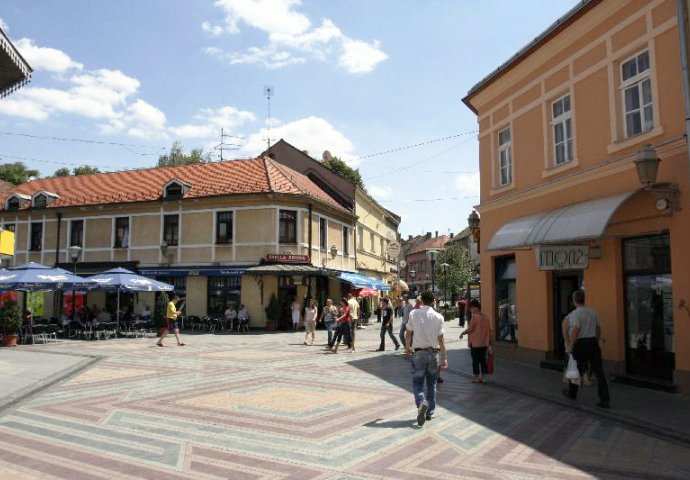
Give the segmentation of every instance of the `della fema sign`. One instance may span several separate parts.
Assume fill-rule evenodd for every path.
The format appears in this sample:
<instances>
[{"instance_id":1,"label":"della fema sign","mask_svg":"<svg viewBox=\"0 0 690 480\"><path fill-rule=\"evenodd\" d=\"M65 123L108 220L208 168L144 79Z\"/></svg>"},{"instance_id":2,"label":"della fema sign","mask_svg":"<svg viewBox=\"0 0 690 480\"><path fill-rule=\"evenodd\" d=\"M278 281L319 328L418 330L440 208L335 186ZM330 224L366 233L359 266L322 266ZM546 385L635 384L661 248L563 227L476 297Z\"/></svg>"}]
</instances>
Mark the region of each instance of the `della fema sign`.
<instances>
[{"instance_id":1,"label":"della fema sign","mask_svg":"<svg viewBox=\"0 0 690 480\"><path fill-rule=\"evenodd\" d=\"M554 270L585 270L588 266L588 261L589 247L584 245L542 245L535 248L536 259L539 270L543 270L547 271Z\"/></svg>"}]
</instances>

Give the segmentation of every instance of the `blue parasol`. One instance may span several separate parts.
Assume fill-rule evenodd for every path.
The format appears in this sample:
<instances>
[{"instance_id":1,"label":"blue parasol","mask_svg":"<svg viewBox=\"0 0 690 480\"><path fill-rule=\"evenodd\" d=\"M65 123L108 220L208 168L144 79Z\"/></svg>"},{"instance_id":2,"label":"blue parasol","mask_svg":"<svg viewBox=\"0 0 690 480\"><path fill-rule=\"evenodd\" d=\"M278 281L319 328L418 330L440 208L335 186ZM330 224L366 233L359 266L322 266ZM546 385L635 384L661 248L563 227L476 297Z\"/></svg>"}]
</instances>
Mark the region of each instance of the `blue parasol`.
<instances>
[{"instance_id":1,"label":"blue parasol","mask_svg":"<svg viewBox=\"0 0 690 480\"><path fill-rule=\"evenodd\" d=\"M38 263L31 262L22 265L11 267L0 272L0 290L39 291L53 291L61 289L75 289L88 288L92 285L90 281L60 268L49 267Z\"/></svg>"}]
</instances>

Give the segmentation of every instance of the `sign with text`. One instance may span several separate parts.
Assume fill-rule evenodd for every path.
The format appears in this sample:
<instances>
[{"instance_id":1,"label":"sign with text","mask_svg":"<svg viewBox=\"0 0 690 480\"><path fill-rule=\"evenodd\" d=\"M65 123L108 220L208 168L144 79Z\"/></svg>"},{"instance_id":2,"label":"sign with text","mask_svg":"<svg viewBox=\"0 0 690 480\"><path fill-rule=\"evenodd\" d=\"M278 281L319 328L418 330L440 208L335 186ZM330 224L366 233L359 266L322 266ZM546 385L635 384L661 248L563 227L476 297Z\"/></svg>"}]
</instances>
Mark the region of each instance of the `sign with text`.
<instances>
[{"instance_id":1,"label":"sign with text","mask_svg":"<svg viewBox=\"0 0 690 480\"><path fill-rule=\"evenodd\" d=\"M588 259L589 247L584 245L542 245L535 248L535 252L537 263L539 270L547 271L558 270L585 270L588 266Z\"/></svg>"},{"instance_id":2,"label":"sign with text","mask_svg":"<svg viewBox=\"0 0 690 480\"><path fill-rule=\"evenodd\" d=\"M296 264L309 263L309 255L281 254L267 254L265 258L267 262L278 263L294 263Z\"/></svg>"}]
</instances>

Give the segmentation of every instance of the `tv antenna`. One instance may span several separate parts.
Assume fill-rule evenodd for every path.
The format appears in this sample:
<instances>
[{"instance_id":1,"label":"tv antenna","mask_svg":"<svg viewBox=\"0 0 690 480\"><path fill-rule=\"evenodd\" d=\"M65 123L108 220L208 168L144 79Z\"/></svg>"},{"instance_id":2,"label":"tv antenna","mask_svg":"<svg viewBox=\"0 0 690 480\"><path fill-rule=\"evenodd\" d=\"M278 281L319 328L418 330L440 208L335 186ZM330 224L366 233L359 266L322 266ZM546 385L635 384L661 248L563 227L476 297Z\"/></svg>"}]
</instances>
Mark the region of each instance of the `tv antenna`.
<instances>
[{"instance_id":1,"label":"tv antenna","mask_svg":"<svg viewBox=\"0 0 690 480\"><path fill-rule=\"evenodd\" d=\"M214 149L220 151L220 161L224 161L223 150L235 151L237 150L242 146L238 143L226 143L224 139L228 138L241 141L242 137L232 135L224 133L224 129L221 127L220 142L218 145L214 146Z\"/></svg>"},{"instance_id":2,"label":"tv antenna","mask_svg":"<svg viewBox=\"0 0 690 480\"><path fill-rule=\"evenodd\" d=\"M271 99L274 93L274 87L265 85L264 88L264 95L267 100L267 110L268 114L267 121L267 139L266 137L267 145L267 149L269 149L271 145L271 140L270 136L271 130Z\"/></svg>"}]
</instances>

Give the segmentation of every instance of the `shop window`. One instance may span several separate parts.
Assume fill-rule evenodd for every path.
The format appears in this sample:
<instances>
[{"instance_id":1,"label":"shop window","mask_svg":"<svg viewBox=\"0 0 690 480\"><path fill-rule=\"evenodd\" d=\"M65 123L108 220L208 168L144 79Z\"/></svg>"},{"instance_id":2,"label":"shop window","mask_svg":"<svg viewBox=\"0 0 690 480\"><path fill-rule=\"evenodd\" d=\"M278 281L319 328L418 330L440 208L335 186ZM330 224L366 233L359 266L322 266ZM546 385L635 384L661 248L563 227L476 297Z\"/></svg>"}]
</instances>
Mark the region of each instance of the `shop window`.
<instances>
[{"instance_id":1,"label":"shop window","mask_svg":"<svg viewBox=\"0 0 690 480\"><path fill-rule=\"evenodd\" d=\"M517 343L518 329L518 316L516 300L516 268L515 255L500 257L495 258L495 287L496 339L499 341L505 341Z\"/></svg>"},{"instance_id":2,"label":"shop window","mask_svg":"<svg viewBox=\"0 0 690 480\"><path fill-rule=\"evenodd\" d=\"M169 246L174 246L178 245L179 237L179 215L175 214L171 215L164 215L164 224L163 239L165 243Z\"/></svg>"},{"instance_id":3,"label":"shop window","mask_svg":"<svg viewBox=\"0 0 690 480\"><path fill-rule=\"evenodd\" d=\"M30 251L42 251L43 231L43 222L32 222L30 230L30 245L29 247Z\"/></svg>"},{"instance_id":4,"label":"shop window","mask_svg":"<svg viewBox=\"0 0 690 480\"><path fill-rule=\"evenodd\" d=\"M348 256L350 252L349 237L350 239L349 229L347 226L343 226L343 232L342 230L343 238L343 254L344 256Z\"/></svg>"},{"instance_id":5,"label":"shop window","mask_svg":"<svg viewBox=\"0 0 690 480\"><path fill-rule=\"evenodd\" d=\"M320 246L320 250L325 251L328 249L327 242L327 219L323 218L319 218L319 230L320 240L319 244Z\"/></svg>"},{"instance_id":6,"label":"shop window","mask_svg":"<svg viewBox=\"0 0 690 480\"><path fill-rule=\"evenodd\" d=\"M499 149L498 147L499 167L499 183L501 187L506 186L511 184L513 180L512 140L510 128L505 128L498 133L498 141Z\"/></svg>"},{"instance_id":7,"label":"shop window","mask_svg":"<svg viewBox=\"0 0 690 480\"><path fill-rule=\"evenodd\" d=\"M115 220L115 237L114 248L128 248L129 244L129 217L116 217Z\"/></svg>"},{"instance_id":8,"label":"shop window","mask_svg":"<svg viewBox=\"0 0 690 480\"><path fill-rule=\"evenodd\" d=\"M279 243L288 244L297 244L297 212L292 210L279 210Z\"/></svg>"},{"instance_id":9,"label":"shop window","mask_svg":"<svg viewBox=\"0 0 690 480\"><path fill-rule=\"evenodd\" d=\"M219 277L208 277L208 315L221 315L228 305L235 306L239 306L241 294L241 276L221 276Z\"/></svg>"},{"instance_id":10,"label":"shop window","mask_svg":"<svg viewBox=\"0 0 690 480\"><path fill-rule=\"evenodd\" d=\"M625 132L625 136L629 137L650 131L654 125L649 51L644 51L621 64L621 85Z\"/></svg>"},{"instance_id":11,"label":"shop window","mask_svg":"<svg viewBox=\"0 0 690 480\"><path fill-rule=\"evenodd\" d=\"M216 231L216 244L231 244L233 239L233 212L217 212Z\"/></svg>"},{"instance_id":12,"label":"shop window","mask_svg":"<svg viewBox=\"0 0 690 480\"><path fill-rule=\"evenodd\" d=\"M573 145L572 128L571 99L570 95L565 95L552 103L552 122L554 157L554 163L558 166L569 162L573 160Z\"/></svg>"},{"instance_id":13,"label":"shop window","mask_svg":"<svg viewBox=\"0 0 690 480\"><path fill-rule=\"evenodd\" d=\"M76 246L83 247L84 225L84 220L70 220L70 246Z\"/></svg>"},{"instance_id":14,"label":"shop window","mask_svg":"<svg viewBox=\"0 0 690 480\"><path fill-rule=\"evenodd\" d=\"M15 232L16 230L16 225L13 223L9 224L5 224L4 226L4 229L8 231Z\"/></svg>"}]
</instances>

